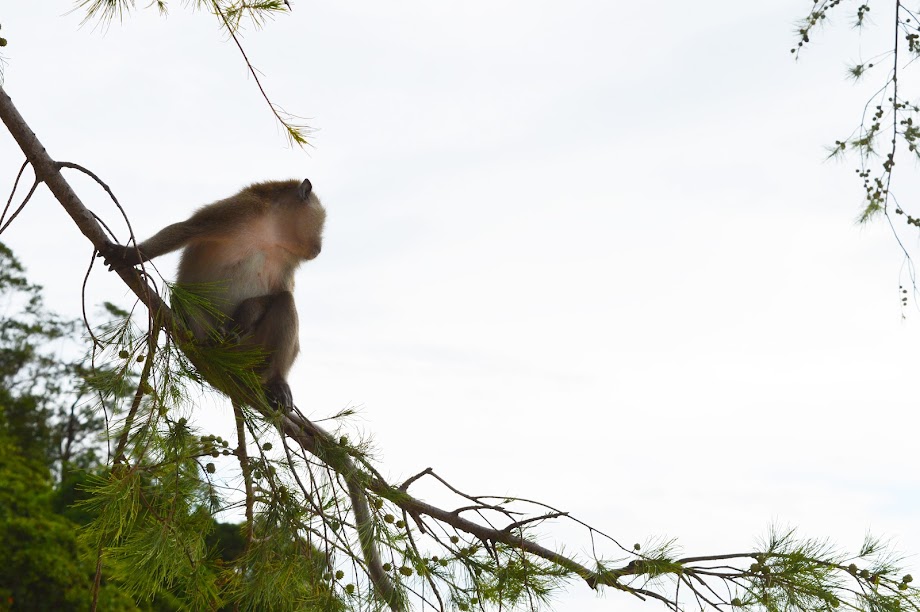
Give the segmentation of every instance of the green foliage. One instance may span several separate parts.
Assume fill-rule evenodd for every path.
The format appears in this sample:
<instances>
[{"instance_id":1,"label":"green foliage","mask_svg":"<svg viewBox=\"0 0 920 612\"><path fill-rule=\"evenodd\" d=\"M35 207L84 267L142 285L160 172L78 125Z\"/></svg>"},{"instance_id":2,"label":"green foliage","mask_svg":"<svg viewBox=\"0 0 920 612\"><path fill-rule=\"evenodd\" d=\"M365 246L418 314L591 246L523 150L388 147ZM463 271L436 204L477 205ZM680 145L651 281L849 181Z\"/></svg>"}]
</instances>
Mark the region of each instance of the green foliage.
<instances>
[{"instance_id":1,"label":"green foliage","mask_svg":"<svg viewBox=\"0 0 920 612\"><path fill-rule=\"evenodd\" d=\"M203 542L216 522L203 507L200 489L195 489L191 501L177 512L175 500L189 495L189 478L182 478L182 470L195 472L194 486L200 486L195 460L186 458L177 475L175 464L180 455L200 452L199 440L182 427L165 428L162 434L176 452L159 460L170 462L172 469L155 480L114 478L95 474L100 469L98 451L104 424L101 409L114 413L124 411L119 403L130 397L139 386L137 371L146 336L137 330L127 312L109 303L103 306L104 323L95 330L95 343L122 347L109 363L88 364L63 359L53 345L73 335L76 325L45 310L40 288L27 282L23 268L10 251L0 243L0 301L4 306L0 320L0 530L6 562L0 568L0 602L14 601L14 609L83 610L90 607L99 539L94 540L92 527L77 540L78 525L99 525L122 534L139 524L149 527L126 534L113 560L129 559L132 565L115 563L103 579L99 597L101 610L137 610L130 596L142 582L142 605L151 610L179 610L183 605L208 610L216 599L214 583L217 570L184 573L179 581L171 581L157 557L158 550L172 549L179 537L183 547L215 548L214 560L221 561L224 548L240 550L224 525L221 534ZM186 519L175 523L179 531L160 534L149 528L150 506L143 506L137 494L142 493L159 508ZM160 571L154 580L131 581L131 571ZM135 508L106 502L127 496ZM61 482L53 489L50 470L60 473ZM89 489L107 488L107 495L96 498ZM169 590L190 592L191 596L180 597ZM149 545L145 538L159 543L159 548ZM128 576L121 583L119 570ZM105 352L96 356L103 362Z\"/></svg>"},{"instance_id":2,"label":"green foliage","mask_svg":"<svg viewBox=\"0 0 920 612\"><path fill-rule=\"evenodd\" d=\"M293 529L288 517L275 516L269 511L257 517L255 530L256 538L241 560L246 568L246 572L226 570L224 577L227 582L228 601L244 610L306 609L310 610L343 611L350 608L334 593L328 571L325 554L310 543L299 530Z\"/></svg>"},{"instance_id":3,"label":"green foliage","mask_svg":"<svg viewBox=\"0 0 920 612\"><path fill-rule=\"evenodd\" d=\"M215 301L223 294L218 287L206 285L187 285L169 284L171 306L178 320L184 322L184 329L174 330L174 337L182 338L181 352L168 354L164 358L175 363L181 378L203 385L206 378L211 385L229 394L241 393L252 398L255 404L264 400L260 379L255 372L265 361L265 354L260 347L242 345L236 330L230 327L228 319ZM207 342L194 341L193 327L203 328L200 333L208 338ZM203 372L197 369L188 361L197 357L199 362L206 364ZM182 391L174 390L172 399L181 401L183 395Z\"/></svg>"},{"instance_id":4,"label":"green foliage","mask_svg":"<svg viewBox=\"0 0 920 612\"><path fill-rule=\"evenodd\" d=\"M213 550L216 555L222 560L233 561L237 560L245 551L245 540L242 533L240 525L236 524L215 522L212 529L206 534L206 544L209 550Z\"/></svg>"},{"instance_id":5,"label":"green foliage","mask_svg":"<svg viewBox=\"0 0 920 612\"><path fill-rule=\"evenodd\" d=\"M46 500L34 493L37 491L47 491L50 487L48 470L42 463L23 453L18 445L13 442L6 429L0 427L0 499L0 519L5 521L15 516L26 516L40 512L45 506Z\"/></svg>"},{"instance_id":6,"label":"green foliage","mask_svg":"<svg viewBox=\"0 0 920 612\"><path fill-rule=\"evenodd\" d=\"M809 612L821 610L830 611L840 608L868 612L892 612L918 609L920 605L920 592L909 586L910 575L901 575L898 560L890 555L888 545L868 535L859 553L851 556L839 551L826 540L798 539L794 530L781 531L773 529L756 552L734 555L722 555L705 561L699 557L690 563L680 561L679 575L688 577L684 582L702 601L714 600L721 603L712 607L763 612ZM708 576L718 576L724 583L729 595L722 595L710 587L703 592L693 585L693 580ZM745 556L753 562L747 568L737 567Z\"/></svg>"},{"instance_id":7,"label":"green foliage","mask_svg":"<svg viewBox=\"0 0 920 612\"><path fill-rule=\"evenodd\" d=\"M103 349L93 356L98 372L88 377L101 396L114 401L122 396L132 404L115 408L123 417L112 424L118 443L114 464L104 473L85 481L86 493L78 499L76 513L89 519L80 537L85 548L101 553L103 575L139 601L185 609L214 609L227 605L243 609L346 609L325 576L327 553L310 545L302 526L311 519L293 496L284 494L278 473L280 462L265 455L273 448L270 443L256 444L260 454L246 461L247 472L252 474L259 491L253 540L240 544L240 527L225 526L215 535L215 514L235 507L239 500L224 501L222 491L227 488L217 468L220 458L233 455L227 440L213 435L203 435L184 414L190 413L189 386L202 384L202 373L190 366L189 355L205 363L205 374L222 388L252 396L256 405L264 405L264 395L254 369L265 360L261 351L242 345L202 288L172 287L172 305L182 319L199 326L206 320L214 323L206 332L207 341L198 343L184 326L156 342L127 317L111 320L93 333ZM249 408L242 410L252 436L265 435L267 423L257 421Z\"/></svg>"},{"instance_id":8,"label":"green foliage","mask_svg":"<svg viewBox=\"0 0 920 612\"><path fill-rule=\"evenodd\" d=\"M41 294L41 288L28 282L23 268L6 246L0 243L0 300L3 306L0 317L0 403L4 428L23 453L27 453L50 466L58 459L57 445L61 431L52 422L70 390L69 384L74 366L61 360L54 349L62 347L62 341L74 334L75 322L65 320L46 310Z\"/></svg>"},{"instance_id":9,"label":"green foliage","mask_svg":"<svg viewBox=\"0 0 920 612\"><path fill-rule=\"evenodd\" d=\"M80 503L88 512L96 517L80 535L90 549L103 550L104 559L111 567L110 576L135 596L149 601L162 590L173 592L188 608L209 609L219 604L216 583L217 572L208 554L205 538L214 522L204 504L206 497L193 456L198 441L184 425L168 424L163 431L157 432L149 442L155 445L156 465L130 468L118 465L105 477L90 485L91 496Z\"/></svg>"},{"instance_id":10,"label":"green foliage","mask_svg":"<svg viewBox=\"0 0 920 612\"><path fill-rule=\"evenodd\" d=\"M5 544L4 563L0 565L0 590L8 592L17 608L39 610L69 610L88 609L87 602L90 582L88 567L80 562L77 544L73 534L73 526L49 513L38 516L12 516L0 523L0 538Z\"/></svg>"},{"instance_id":11,"label":"green foliage","mask_svg":"<svg viewBox=\"0 0 920 612\"><path fill-rule=\"evenodd\" d=\"M54 513L50 503L52 493L48 469L42 462L22 453L19 443L15 445L5 430L0 429L0 540L4 545L4 559L0 567L0 602L12 603L12 608L22 610L54 610L71 611L88 610L92 583L92 564L87 560L89 556L76 540L76 525L64 517ZM106 610L134 610L133 602L114 586L103 585L100 596Z\"/></svg>"},{"instance_id":12,"label":"green foliage","mask_svg":"<svg viewBox=\"0 0 920 612\"><path fill-rule=\"evenodd\" d=\"M504 605L516 606L536 603L547 604L552 596L569 577L567 572L551 563L522 554L520 550L504 546L497 546L493 555L482 557L479 564L475 566L480 571L477 575L478 580L473 583L474 589L455 594L455 601L476 605L480 602L491 604L497 607Z\"/></svg>"},{"instance_id":13,"label":"green foliage","mask_svg":"<svg viewBox=\"0 0 920 612\"><path fill-rule=\"evenodd\" d=\"M88 469L97 464L100 439L104 424L104 415L97 407L97 401L106 388L100 381L107 380L118 387L114 395L125 394L130 380L124 372L87 368L82 360L65 359L62 354L78 352L75 336L78 322L65 319L47 310L39 286L29 283L22 266L6 246L0 243L0 317L0 424L23 453L42 462L63 480L71 470ZM112 305L105 305L109 316L117 312ZM103 401L103 408L113 410L112 401Z\"/></svg>"},{"instance_id":14,"label":"green foliage","mask_svg":"<svg viewBox=\"0 0 920 612\"><path fill-rule=\"evenodd\" d=\"M847 68L847 78L859 82L874 76L873 92L863 108L857 127L845 138L838 140L829 152L831 157L851 156L857 158L855 171L861 181L864 195L863 204L857 218L861 224L881 216L887 219L906 257L911 258L911 253L899 234L904 226L893 223L898 219L903 220L908 228L920 228L920 211L911 210L907 202L903 205L895 197L895 165L907 161L917 162L920 158L920 106L916 102L916 95L909 90L912 84L907 78L908 70L920 56L920 21L916 4L897 1L892 3L892 16L879 26L890 31L883 37L886 46L871 51L870 59L857 61ZM841 0L812 0L808 15L799 23L797 44L791 50L797 59L818 28L830 21L830 17L841 10ZM870 24L869 15L871 9L868 2L859 2L851 15L854 27L861 28Z\"/></svg>"}]
</instances>

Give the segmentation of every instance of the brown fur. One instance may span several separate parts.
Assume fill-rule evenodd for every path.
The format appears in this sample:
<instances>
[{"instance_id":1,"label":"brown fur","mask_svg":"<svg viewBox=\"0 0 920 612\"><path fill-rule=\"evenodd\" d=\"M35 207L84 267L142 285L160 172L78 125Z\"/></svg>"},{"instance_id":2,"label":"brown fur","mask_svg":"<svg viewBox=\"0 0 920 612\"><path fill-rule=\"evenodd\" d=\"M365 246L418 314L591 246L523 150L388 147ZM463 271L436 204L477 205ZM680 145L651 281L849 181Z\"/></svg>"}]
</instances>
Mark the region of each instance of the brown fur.
<instances>
[{"instance_id":1,"label":"brown fur","mask_svg":"<svg viewBox=\"0 0 920 612\"><path fill-rule=\"evenodd\" d=\"M113 245L103 255L112 267L129 266L183 248L176 282L191 287L205 285L208 299L225 314L242 335L243 341L263 349L267 356L261 376L271 401L289 407L292 403L286 376L299 351L297 311L293 300L294 272L302 262L315 258L321 251L325 211L308 181L289 180L264 182L251 185L235 195L200 208L189 219L168 226L134 248ZM190 322L197 339L204 341L216 322L202 319Z\"/></svg>"}]
</instances>

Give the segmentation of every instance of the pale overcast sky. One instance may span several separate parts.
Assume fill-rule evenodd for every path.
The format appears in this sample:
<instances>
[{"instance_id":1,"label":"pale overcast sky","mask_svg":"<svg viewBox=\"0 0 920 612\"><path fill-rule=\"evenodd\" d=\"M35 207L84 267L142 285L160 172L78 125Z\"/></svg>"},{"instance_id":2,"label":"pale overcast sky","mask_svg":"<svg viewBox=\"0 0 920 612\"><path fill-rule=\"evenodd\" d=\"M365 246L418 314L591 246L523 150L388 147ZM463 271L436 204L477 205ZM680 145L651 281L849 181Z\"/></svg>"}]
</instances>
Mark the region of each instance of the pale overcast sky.
<instances>
[{"instance_id":1,"label":"pale overcast sky","mask_svg":"<svg viewBox=\"0 0 920 612\"><path fill-rule=\"evenodd\" d=\"M796 64L792 59L793 23L809 9L810 0L662 2L419 0L294 3L294 12L246 35L245 45L274 101L317 128L309 153L287 147L237 52L208 14L191 14L176 0L167 19L145 9L106 29L83 27L69 0L5 3L1 31L8 39L5 88L54 158L85 164L113 187L141 237L256 180L309 177L329 212L324 253L297 276L303 351L290 380L298 404L318 419L347 406L362 407L356 425L375 439L383 472L396 480L431 466L458 486L474 492L518 495L551 503L629 543L657 536L677 537L688 554L746 550L776 522L856 549L867 529L893 538L906 553L920 553L920 488L916 429L919 311L898 306L902 258L886 226L855 226L862 191L851 164L824 163L824 147L854 128L867 92L844 80L844 62L859 57L860 42L839 19ZM44 189L2 239L15 250L58 311L77 317L82 279L92 248ZM662 609L613 591L600 600L583 584L575 583L554 601L560 612ZM89 301L129 303L124 286L98 267L89 285ZM123 227L104 194L79 175L71 175L80 195L111 227ZM23 157L5 130L0 136L0 167L7 190ZM551 545L578 535L561 528L541 541ZM229 406L201 417L228 423ZM580 539L565 542L570 552L589 546ZM171 275L176 257L157 264Z\"/></svg>"}]
</instances>

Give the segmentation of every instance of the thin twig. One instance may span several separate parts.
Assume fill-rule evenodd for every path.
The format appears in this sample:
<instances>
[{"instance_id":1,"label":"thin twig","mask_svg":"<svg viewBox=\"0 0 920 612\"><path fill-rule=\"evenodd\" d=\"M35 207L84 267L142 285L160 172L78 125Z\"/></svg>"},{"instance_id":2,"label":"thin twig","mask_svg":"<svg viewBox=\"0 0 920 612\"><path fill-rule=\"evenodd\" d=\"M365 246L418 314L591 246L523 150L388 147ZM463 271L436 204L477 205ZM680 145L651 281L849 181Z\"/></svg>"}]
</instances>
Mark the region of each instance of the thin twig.
<instances>
[{"instance_id":1,"label":"thin twig","mask_svg":"<svg viewBox=\"0 0 920 612\"><path fill-rule=\"evenodd\" d=\"M432 473L432 468L428 467L422 471L406 480L399 486L399 490L406 491L411 484L419 479L424 476Z\"/></svg>"},{"instance_id":2,"label":"thin twig","mask_svg":"<svg viewBox=\"0 0 920 612\"><path fill-rule=\"evenodd\" d=\"M150 375L157 347L157 342L159 334L159 329L157 326L148 337L148 351L137 388L134 395L133 401L125 420L122 432L115 450L114 463L116 465L127 462L126 458L124 454L133 423L134 418L137 413L146 390L149 386L148 380Z\"/></svg>"},{"instance_id":3,"label":"thin twig","mask_svg":"<svg viewBox=\"0 0 920 612\"><path fill-rule=\"evenodd\" d=\"M300 145L306 144L306 140L299 134L298 127L289 124L281 115L277 107L270 99L262 84L257 71L249 59L236 33L235 28L231 26L226 16L217 2L212 2L212 6L220 18L238 49L263 98L278 122L284 127L288 135L288 140L294 142Z\"/></svg>"},{"instance_id":4,"label":"thin twig","mask_svg":"<svg viewBox=\"0 0 920 612\"><path fill-rule=\"evenodd\" d=\"M35 181L21 204L19 206L11 215L4 225L0 226L0 235L6 230L25 207L31 198L41 181L36 177Z\"/></svg>"},{"instance_id":5,"label":"thin twig","mask_svg":"<svg viewBox=\"0 0 920 612\"><path fill-rule=\"evenodd\" d=\"M529 518L514 522L504 527L503 530L509 532L516 529L519 529L524 526L531 523L548 520L561 517L567 517L569 512L555 512Z\"/></svg>"},{"instance_id":6,"label":"thin twig","mask_svg":"<svg viewBox=\"0 0 920 612\"><path fill-rule=\"evenodd\" d=\"M8 211L17 190L19 182L23 174L25 169L29 163L27 158L23 163L18 172L8 200L0 217L0 225L3 225L3 221Z\"/></svg>"},{"instance_id":7,"label":"thin twig","mask_svg":"<svg viewBox=\"0 0 920 612\"><path fill-rule=\"evenodd\" d=\"M246 500L245 512L246 522L246 552L251 546L254 535L254 515L253 511L254 503L254 497L251 470L246 446L245 427L245 421L243 412L239 404L235 402L232 403L235 418L238 444L236 453L241 469L244 481Z\"/></svg>"}]
</instances>

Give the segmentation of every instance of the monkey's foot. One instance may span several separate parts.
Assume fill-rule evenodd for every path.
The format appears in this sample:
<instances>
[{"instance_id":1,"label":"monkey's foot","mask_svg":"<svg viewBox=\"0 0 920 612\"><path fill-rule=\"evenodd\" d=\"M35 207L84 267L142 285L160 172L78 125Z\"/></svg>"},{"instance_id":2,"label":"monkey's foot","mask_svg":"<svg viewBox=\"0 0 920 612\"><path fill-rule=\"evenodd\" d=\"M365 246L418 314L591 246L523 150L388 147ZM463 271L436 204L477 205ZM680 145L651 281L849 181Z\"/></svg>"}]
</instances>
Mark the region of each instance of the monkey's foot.
<instances>
[{"instance_id":1,"label":"monkey's foot","mask_svg":"<svg viewBox=\"0 0 920 612\"><path fill-rule=\"evenodd\" d=\"M286 411L293 408L293 399L290 387L284 380L277 379L269 382L266 386L265 392L270 405L274 409L280 411Z\"/></svg>"}]
</instances>

